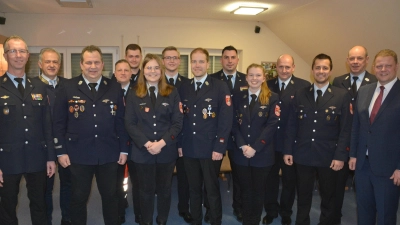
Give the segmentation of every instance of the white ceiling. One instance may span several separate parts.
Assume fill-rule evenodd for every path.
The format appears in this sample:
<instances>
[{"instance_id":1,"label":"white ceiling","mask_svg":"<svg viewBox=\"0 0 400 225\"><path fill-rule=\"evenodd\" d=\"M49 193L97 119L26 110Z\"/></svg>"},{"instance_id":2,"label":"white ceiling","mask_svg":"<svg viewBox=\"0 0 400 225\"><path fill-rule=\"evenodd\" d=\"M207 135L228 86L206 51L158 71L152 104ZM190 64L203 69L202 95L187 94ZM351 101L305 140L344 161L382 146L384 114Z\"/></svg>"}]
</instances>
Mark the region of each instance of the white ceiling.
<instances>
[{"instance_id":1,"label":"white ceiling","mask_svg":"<svg viewBox=\"0 0 400 225\"><path fill-rule=\"evenodd\" d=\"M380 49L389 48L400 54L400 46L399 42L400 32L400 0L282 0L252 1L206 0L92 0L93 8L78 9L74 8L63 8L54 0L0 0L0 16L5 16L9 13L59 14L112 15L139 16L164 17L194 18L228 20L258 21L264 24L309 64L315 55L322 52L331 55L334 60L334 71L337 76L346 72L345 61L348 50L355 45L365 45L371 55L370 66L375 55ZM234 15L230 13L236 6L253 4L269 7L268 10L256 16Z\"/></svg>"}]
</instances>

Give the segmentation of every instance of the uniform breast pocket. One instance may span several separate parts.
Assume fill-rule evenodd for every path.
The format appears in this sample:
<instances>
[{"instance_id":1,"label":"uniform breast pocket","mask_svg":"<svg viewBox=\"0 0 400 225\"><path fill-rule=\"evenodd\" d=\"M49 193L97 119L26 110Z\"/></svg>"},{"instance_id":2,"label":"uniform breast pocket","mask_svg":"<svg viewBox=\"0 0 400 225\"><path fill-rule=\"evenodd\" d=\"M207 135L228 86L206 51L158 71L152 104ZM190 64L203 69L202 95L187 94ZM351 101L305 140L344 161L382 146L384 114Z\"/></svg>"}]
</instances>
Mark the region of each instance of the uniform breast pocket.
<instances>
[{"instance_id":1,"label":"uniform breast pocket","mask_svg":"<svg viewBox=\"0 0 400 225\"><path fill-rule=\"evenodd\" d=\"M300 106L296 108L296 112L297 118L298 120L302 121L306 119L307 119L309 111L309 109L305 107L301 106Z\"/></svg>"},{"instance_id":2,"label":"uniform breast pocket","mask_svg":"<svg viewBox=\"0 0 400 225\"><path fill-rule=\"evenodd\" d=\"M15 121L16 117L17 110L15 109L17 108L15 104L13 103L9 103L1 105L0 106L0 111L1 109L0 116L0 124L3 124L8 123L14 121Z\"/></svg>"},{"instance_id":3,"label":"uniform breast pocket","mask_svg":"<svg viewBox=\"0 0 400 225\"><path fill-rule=\"evenodd\" d=\"M325 110L324 119L326 124L329 125L334 125L340 120L341 112L342 111L330 110L332 109L327 109Z\"/></svg>"},{"instance_id":4,"label":"uniform breast pocket","mask_svg":"<svg viewBox=\"0 0 400 225\"><path fill-rule=\"evenodd\" d=\"M258 117L268 117L269 115L270 106L268 105L263 105L258 108L258 112L257 113Z\"/></svg>"},{"instance_id":5,"label":"uniform breast pocket","mask_svg":"<svg viewBox=\"0 0 400 225\"><path fill-rule=\"evenodd\" d=\"M216 118L218 111L218 104L219 103L210 101L211 102L206 102L202 104L202 110L203 118L206 119L212 119Z\"/></svg>"}]
</instances>

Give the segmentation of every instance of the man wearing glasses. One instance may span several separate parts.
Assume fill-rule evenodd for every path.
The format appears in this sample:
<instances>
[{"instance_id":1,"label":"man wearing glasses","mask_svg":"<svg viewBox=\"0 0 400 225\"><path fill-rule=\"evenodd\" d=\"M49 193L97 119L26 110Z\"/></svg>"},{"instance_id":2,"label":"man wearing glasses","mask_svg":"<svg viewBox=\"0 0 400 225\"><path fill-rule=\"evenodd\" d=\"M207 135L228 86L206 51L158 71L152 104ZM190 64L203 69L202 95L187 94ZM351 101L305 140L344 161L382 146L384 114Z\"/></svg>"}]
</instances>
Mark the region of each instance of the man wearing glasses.
<instances>
[{"instance_id":1,"label":"man wearing glasses","mask_svg":"<svg viewBox=\"0 0 400 225\"><path fill-rule=\"evenodd\" d=\"M182 156L182 152L179 152L179 157L176 162L176 166L178 186L178 207L179 215L188 223L192 222L192 217L189 211L189 186L185 170L185 168ZM168 46L163 50L162 54L163 58L163 62L165 66L165 74L167 82L171 85L175 86L179 90L182 84L188 80L187 78L179 74L178 70L181 62L180 58L180 54L176 47L172 46Z\"/></svg>"},{"instance_id":2,"label":"man wearing glasses","mask_svg":"<svg viewBox=\"0 0 400 225\"><path fill-rule=\"evenodd\" d=\"M0 135L0 224L18 224L18 220L16 214L16 209L18 202L18 196L20 181L23 175L25 177L30 204L31 220L33 225L40 225L47 224L45 197L46 175L51 178L55 172L55 155L51 129L52 131L50 108L48 103L45 84L38 80L27 78L25 71L25 66L29 58L29 54L27 46L24 40L18 36L12 36L7 38L4 44L4 57L8 63L8 70L0 80L0 124L1 124Z\"/></svg>"}]
</instances>

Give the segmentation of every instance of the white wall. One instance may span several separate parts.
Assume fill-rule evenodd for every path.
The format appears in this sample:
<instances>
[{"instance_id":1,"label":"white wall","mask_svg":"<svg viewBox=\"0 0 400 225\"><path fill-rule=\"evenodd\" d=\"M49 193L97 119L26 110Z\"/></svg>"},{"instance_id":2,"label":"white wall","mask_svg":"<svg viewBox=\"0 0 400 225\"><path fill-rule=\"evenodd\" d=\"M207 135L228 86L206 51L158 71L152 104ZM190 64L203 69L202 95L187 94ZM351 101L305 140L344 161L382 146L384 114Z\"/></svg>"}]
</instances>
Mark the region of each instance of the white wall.
<instances>
[{"instance_id":1,"label":"white wall","mask_svg":"<svg viewBox=\"0 0 400 225\"><path fill-rule=\"evenodd\" d=\"M7 24L0 26L0 34L7 36L15 34L22 36L27 42L29 46L84 46L92 44L100 46L119 46L123 54L125 46L130 43L137 43L143 47L163 47L171 45L181 48L188 48L203 47L209 49L221 49L228 45L232 45L243 51L239 65L239 70L244 72L247 66L253 63L259 63L263 61L276 61L279 55L286 53L293 55L296 65L295 75L309 80L310 66L262 23L238 21L194 19L180 18L153 17L109 16L90 16L59 14L7 14ZM261 26L261 31L258 35L254 33L255 25Z\"/></svg>"}]
</instances>

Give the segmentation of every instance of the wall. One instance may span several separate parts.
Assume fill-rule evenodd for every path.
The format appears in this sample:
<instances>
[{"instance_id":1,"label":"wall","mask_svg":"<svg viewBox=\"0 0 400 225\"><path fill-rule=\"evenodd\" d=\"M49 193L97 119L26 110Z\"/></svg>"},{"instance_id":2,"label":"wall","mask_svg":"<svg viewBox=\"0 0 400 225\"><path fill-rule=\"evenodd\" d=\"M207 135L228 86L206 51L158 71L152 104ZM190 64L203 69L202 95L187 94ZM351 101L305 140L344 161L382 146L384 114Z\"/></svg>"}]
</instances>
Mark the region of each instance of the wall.
<instances>
[{"instance_id":1,"label":"wall","mask_svg":"<svg viewBox=\"0 0 400 225\"><path fill-rule=\"evenodd\" d=\"M7 23L0 28L0 34L7 36L14 34L22 36L27 42L29 46L85 46L91 44L102 46L119 46L122 51L128 43L137 43L144 47L162 47L173 45L179 48L188 48L203 47L209 49L221 49L230 44L243 51L239 64L239 70L244 71L248 65L254 62L259 63L263 61L276 61L279 55L286 53L292 54L295 59L296 65L295 75L309 80L310 66L262 23L238 21L195 19L179 18L153 17L107 16L93 16L58 14L7 14ZM255 25L261 26L261 31L258 35L254 33Z\"/></svg>"}]
</instances>

